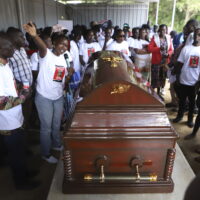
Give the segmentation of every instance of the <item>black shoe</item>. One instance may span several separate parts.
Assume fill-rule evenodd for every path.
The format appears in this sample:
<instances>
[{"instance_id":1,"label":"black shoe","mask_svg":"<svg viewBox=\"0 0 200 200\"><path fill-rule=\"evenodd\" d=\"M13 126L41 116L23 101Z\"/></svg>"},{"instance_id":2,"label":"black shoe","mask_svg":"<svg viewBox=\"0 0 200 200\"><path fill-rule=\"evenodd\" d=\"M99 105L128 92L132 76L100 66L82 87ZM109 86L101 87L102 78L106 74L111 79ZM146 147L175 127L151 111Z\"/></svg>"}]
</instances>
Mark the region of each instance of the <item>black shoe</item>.
<instances>
[{"instance_id":1,"label":"black shoe","mask_svg":"<svg viewBox=\"0 0 200 200\"><path fill-rule=\"evenodd\" d=\"M196 153L200 154L200 148L196 148L195 151Z\"/></svg>"},{"instance_id":2,"label":"black shoe","mask_svg":"<svg viewBox=\"0 0 200 200\"><path fill-rule=\"evenodd\" d=\"M177 107L177 105L173 103L168 103L164 105L168 108L171 107Z\"/></svg>"},{"instance_id":3,"label":"black shoe","mask_svg":"<svg viewBox=\"0 0 200 200\"><path fill-rule=\"evenodd\" d=\"M195 135L194 134L190 134L186 136L185 135L184 140L189 140L195 137Z\"/></svg>"},{"instance_id":4,"label":"black shoe","mask_svg":"<svg viewBox=\"0 0 200 200\"><path fill-rule=\"evenodd\" d=\"M195 108L194 110L194 114L198 114L198 108Z\"/></svg>"},{"instance_id":5,"label":"black shoe","mask_svg":"<svg viewBox=\"0 0 200 200\"><path fill-rule=\"evenodd\" d=\"M171 111L173 112L177 112L178 110L178 108L172 108Z\"/></svg>"},{"instance_id":6,"label":"black shoe","mask_svg":"<svg viewBox=\"0 0 200 200\"><path fill-rule=\"evenodd\" d=\"M182 120L184 118L181 116L177 116L176 118L171 121L175 123L176 123Z\"/></svg>"},{"instance_id":7,"label":"black shoe","mask_svg":"<svg viewBox=\"0 0 200 200\"><path fill-rule=\"evenodd\" d=\"M37 170L27 170L26 173L27 178L32 178L38 175L39 173L39 171Z\"/></svg>"},{"instance_id":8,"label":"black shoe","mask_svg":"<svg viewBox=\"0 0 200 200\"><path fill-rule=\"evenodd\" d=\"M34 154L30 149L26 149L26 155L29 156L33 156Z\"/></svg>"},{"instance_id":9,"label":"black shoe","mask_svg":"<svg viewBox=\"0 0 200 200\"><path fill-rule=\"evenodd\" d=\"M188 127L192 128L194 125L193 121L188 121L187 124Z\"/></svg>"},{"instance_id":10,"label":"black shoe","mask_svg":"<svg viewBox=\"0 0 200 200\"><path fill-rule=\"evenodd\" d=\"M193 159L195 160L195 161L199 163L200 163L200 156L197 157Z\"/></svg>"},{"instance_id":11,"label":"black shoe","mask_svg":"<svg viewBox=\"0 0 200 200\"><path fill-rule=\"evenodd\" d=\"M35 181L27 179L26 180L20 181L16 181L15 184L15 188L18 190L32 190L36 188L40 185L40 182L39 181Z\"/></svg>"}]
</instances>

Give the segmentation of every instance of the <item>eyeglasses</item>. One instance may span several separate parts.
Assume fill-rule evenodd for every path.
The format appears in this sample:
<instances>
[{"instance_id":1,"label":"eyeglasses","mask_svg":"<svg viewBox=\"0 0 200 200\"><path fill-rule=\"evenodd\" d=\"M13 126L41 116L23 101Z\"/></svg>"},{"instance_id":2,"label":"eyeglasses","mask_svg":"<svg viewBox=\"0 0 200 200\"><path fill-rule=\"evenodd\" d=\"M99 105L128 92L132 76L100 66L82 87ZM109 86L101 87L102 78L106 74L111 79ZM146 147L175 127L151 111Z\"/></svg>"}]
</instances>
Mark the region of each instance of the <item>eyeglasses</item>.
<instances>
[{"instance_id":1,"label":"eyeglasses","mask_svg":"<svg viewBox=\"0 0 200 200\"><path fill-rule=\"evenodd\" d=\"M121 38L126 36L124 35L120 35L117 37L121 37Z\"/></svg>"}]
</instances>

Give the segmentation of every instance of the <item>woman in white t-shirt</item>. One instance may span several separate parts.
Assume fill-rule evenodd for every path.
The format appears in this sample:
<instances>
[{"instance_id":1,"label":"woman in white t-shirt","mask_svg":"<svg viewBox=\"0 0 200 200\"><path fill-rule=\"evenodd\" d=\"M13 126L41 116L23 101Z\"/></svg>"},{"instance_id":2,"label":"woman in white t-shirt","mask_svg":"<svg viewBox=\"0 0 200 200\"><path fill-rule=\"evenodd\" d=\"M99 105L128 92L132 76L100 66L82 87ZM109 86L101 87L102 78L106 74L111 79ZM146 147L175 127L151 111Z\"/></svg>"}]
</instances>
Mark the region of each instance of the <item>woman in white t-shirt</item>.
<instances>
[{"instance_id":1,"label":"woman in white t-shirt","mask_svg":"<svg viewBox=\"0 0 200 200\"><path fill-rule=\"evenodd\" d=\"M114 40L106 49L106 50L117 51L121 52L126 60L128 62L132 63L131 59L129 58L130 54L128 43L128 42L124 40L125 36L124 31L120 29L118 29L115 34L115 36Z\"/></svg>"},{"instance_id":2,"label":"woman in white t-shirt","mask_svg":"<svg viewBox=\"0 0 200 200\"><path fill-rule=\"evenodd\" d=\"M71 35L70 48L70 53L73 61L74 67L75 72L79 73L81 72L81 68L79 54L79 50L78 43L81 38L81 31L79 31L73 30Z\"/></svg>"},{"instance_id":3,"label":"woman in white t-shirt","mask_svg":"<svg viewBox=\"0 0 200 200\"><path fill-rule=\"evenodd\" d=\"M39 69L39 56L38 51L37 51L33 53L30 58L32 72L33 74L33 78L35 82L36 80L38 75ZM52 42L50 36L45 34L41 34L40 36L42 40L43 40L47 47L47 48L51 50L52 48Z\"/></svg>"},{"instance_id":4,"label":"woman in white t-shirt","mask_svg":"<svg viewBox=\"0 0 200 200\"><path fill-rule=\"evenodd\" d=\"M30 21L30 24L25 24L24 27L25 31L29 33L38 47L39 53L39 59L40 67L38 76L37 81L35 102L37 108L40 121L40 137L42 158L50 163L57 163L58 161L55 157L50 154L51 147L54 150L60 151L64 148L61 143L60 128L61 121L63 110L63 101L64 103L63 95L63 91L65 83L65 77L67 74L67 67L65 59L63 55L66 50L68 46L68 42L67 38L63 35L58 35L52 38L53 46L52 52L46 46L46 45L37 34L35 27L34 27Z\"/></svg>"},{"instance_id":5,"label":"woman in white t-shirt","mask_svg":"<svg viewBox=\"0 0 200 200\"><path fill-rule=\"evenodd\" d=\"M81 66L79 54L79 48L78 43L81 37L81 31L77 29L74 29L72 32L71 36L70 47L70 52L73 62L74 72L71 78L69 83L70 87L70 88L73 92L73 94L74 94L78 87L80 83L81 77Z\"/></svg>"},{"instance_id":6,"label":"woman in white t-shirt","mask_svg":"<svg viewBox=\"0 0 200 200\"><path fill-rule=\"evenodd\" d=\"M146 29L142 28L139 31L139 40L138 38L136 44L134 48L135 56L135 66L139 68L139 70L142 74L144 79L147 79L145 80L150 81L150 73L151 59L151 55L148 50L147 48L149 44L149 43L146 39L145 41L146 35Z\"/></svg>"},{"instance_id":7,"label":"woman in white t-shirt","mask_svg":"<svg viewBox=\"0 0 200 200\"><path fill-rule=\"evenodd\" d=\"M92 62L92 54L98 51L101 51L101 49L100 45L96 42L94 42L94 35L93 31L89 29L89 30L86 31L85 37L85 41L80 47L79 56L80 54L80 63L81 63L83 67L85 67L90 63Z\"/></svg>"},{"instance_id":8,"label":"woman in white t-shirt","mask_svg":"<svg viewBox=\"0 0 200 200\"><path fill-rule=\"evenodd\" d=\"M106 49L113 41L113 39L111 37L112 32L112 28L106 28L105 31L105 37L99 41L100 47L101 45L102 50L106 50Z\"/></svg>"}]
</instances>

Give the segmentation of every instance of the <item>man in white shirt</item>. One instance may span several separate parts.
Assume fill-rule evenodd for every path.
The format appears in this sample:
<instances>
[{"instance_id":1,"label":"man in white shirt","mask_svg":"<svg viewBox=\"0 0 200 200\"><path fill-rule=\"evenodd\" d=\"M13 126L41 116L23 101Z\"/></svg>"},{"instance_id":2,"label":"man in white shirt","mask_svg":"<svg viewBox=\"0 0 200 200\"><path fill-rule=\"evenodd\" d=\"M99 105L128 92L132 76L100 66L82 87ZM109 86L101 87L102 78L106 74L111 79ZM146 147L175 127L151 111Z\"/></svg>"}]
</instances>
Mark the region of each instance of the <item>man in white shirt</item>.
<instances>
[{"instance_id":1,"label":"man in white shirt","mask_svg":"<svg viewBox=\"0 0 200 200\"><path fill-rule=\"evenodd\" d=\"M179 56L178 60L181 70L181 71L179 79L180 84L179 91L180 93L179 98L179 108L177 117L172 121L175 122L175 123L181 121L183 117L186 98L188 98L189 102L189 108L187 125L190 127L193 127L193 116L195 104L196 90L196 84L199 80L200 72L200 30L199 28L195 30L194 37L194 41L192 45L186 45L182 50Z\"/></svg>"},{"instance_id":2,"label":"man in white shirt","mask_svg":"<svg viewBox=\"0 0 200 200\"><path fill-rule=\"evenodd\" d=\"M17 91L16 85L12 71L7 60L9 58L13 56L14 50L13 46L9 40L6 34L0 31L0 140L4 140L3 141L7 150L8 154L9 163L11 168L13 178L16 189L22 189L24 190L29 189L33 189L38 186L39 182L29 180L28 172L26 166L26 160L24 140L23 134L19 129L23 123L23 118L21 102L22 104L26 98L24 89Z\"/></svg>"}]
</instances>

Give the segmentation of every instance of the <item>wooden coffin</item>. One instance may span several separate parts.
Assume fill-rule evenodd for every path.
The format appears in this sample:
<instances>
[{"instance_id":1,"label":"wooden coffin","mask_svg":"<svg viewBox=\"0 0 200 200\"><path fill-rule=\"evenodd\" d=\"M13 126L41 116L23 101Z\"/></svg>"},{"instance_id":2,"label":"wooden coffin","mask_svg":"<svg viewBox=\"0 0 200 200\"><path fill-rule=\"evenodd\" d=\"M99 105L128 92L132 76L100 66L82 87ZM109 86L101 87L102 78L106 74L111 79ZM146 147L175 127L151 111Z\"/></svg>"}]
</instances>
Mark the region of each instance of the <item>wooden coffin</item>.
<instances>
[{"instance_id":1,"label":"wooden coffin","mask_svg":"<svg viewBox=\"0 0 200 200\"><path fill-rule=\"evenodd\" d=\"M113 66L112 61L100 58L98 61L98 68L92 72L93 85L91 91L85 96L83 101L77 104L71 124L67 131L64 134L64 171L63 192L67 193L161 193L172 192L174 185L171 177L175 156L175 145L178 136L171 125L167 116L163 103L158 99L147 89L139 87L137 83L135 85L128 74L126 62L123 60Z\"/></svg>"}]
</instances>

